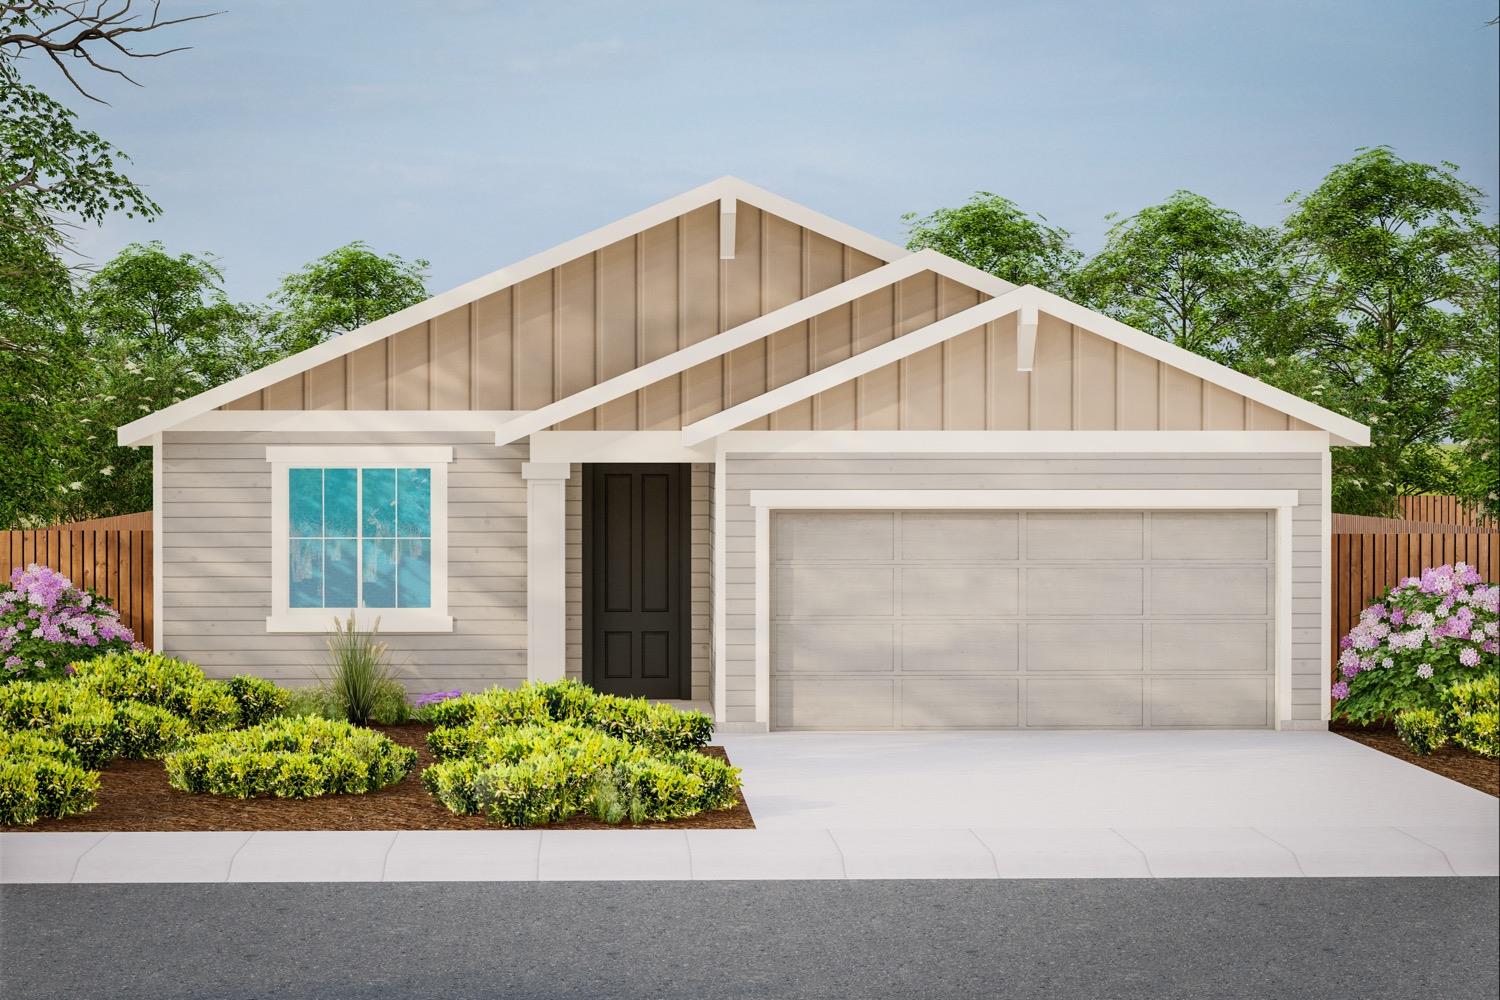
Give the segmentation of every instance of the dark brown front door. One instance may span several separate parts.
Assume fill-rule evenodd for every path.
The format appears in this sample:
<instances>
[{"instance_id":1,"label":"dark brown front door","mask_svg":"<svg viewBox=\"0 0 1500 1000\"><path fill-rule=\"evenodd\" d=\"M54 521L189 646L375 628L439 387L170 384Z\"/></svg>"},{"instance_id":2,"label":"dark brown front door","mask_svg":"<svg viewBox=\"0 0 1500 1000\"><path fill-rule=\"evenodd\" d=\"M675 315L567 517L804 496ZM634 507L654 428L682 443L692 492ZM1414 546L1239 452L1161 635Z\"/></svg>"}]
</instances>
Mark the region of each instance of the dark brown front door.
<instances>
[{"instance_id":1,"label":"dark brown front door","mask_svg":"<svg viewBox=\"0 0 1500 1000\"><path fill-rule=\"evenodd\" d=\"M689 666L690 535L688 466L673 464L586 465L584 467L583 540L584 576L584 680L597 690L608 693L657 698L688 698Z\"/></svg>"}]
</instances>

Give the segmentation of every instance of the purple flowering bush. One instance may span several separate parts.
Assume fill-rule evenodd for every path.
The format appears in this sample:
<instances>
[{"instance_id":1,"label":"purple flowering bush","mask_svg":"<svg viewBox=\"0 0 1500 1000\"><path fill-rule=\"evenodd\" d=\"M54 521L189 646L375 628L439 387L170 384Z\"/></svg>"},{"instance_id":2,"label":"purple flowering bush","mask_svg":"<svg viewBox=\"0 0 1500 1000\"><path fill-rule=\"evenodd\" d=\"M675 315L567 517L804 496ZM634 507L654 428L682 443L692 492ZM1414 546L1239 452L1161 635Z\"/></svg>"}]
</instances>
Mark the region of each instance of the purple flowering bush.
<instances>
[{"instance_id":1,"label":"purple flowering bush","mask_svg":"<svg viewBox=\"0 0 1500 1000\"><path fill-rule=\"evenodd\" d=\"M0 679L43 679L63 676L69 663L104 653L141 648L130 629L122 624L117 611L104 599L92 591L75 587L68 578L48 567L33 563L12 572L8 589L0 591L0 660L5 668Z\"/></svg>"},{"instance_id":2,"label":"purple flowering bush","mask_svg":"<svg viewBox=\"0 0 1500 1000\"><path fill-rule=\"evenodd\" d=\"M1363 610L1358 623L1340 642L1339 679L1331 688L1335 717L1362 724L1393 719L1400 712L1415 709L1442 710L1444 692L1452 685L1497 672L1497 631L1500 627L1500 587L1484 582L1474 568L1461 562L1425 569L1420 576L1403 579L1383 600Z\"/></svg>"}]
</instances>

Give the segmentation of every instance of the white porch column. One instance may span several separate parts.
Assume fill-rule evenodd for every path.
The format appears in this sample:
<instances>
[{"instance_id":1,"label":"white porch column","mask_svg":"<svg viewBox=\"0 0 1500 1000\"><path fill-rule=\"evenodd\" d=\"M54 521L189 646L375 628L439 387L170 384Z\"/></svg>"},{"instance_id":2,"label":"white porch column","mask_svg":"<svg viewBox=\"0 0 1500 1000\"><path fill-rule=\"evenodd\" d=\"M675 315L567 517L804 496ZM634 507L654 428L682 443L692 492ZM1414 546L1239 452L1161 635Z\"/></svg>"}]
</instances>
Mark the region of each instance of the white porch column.
<instances>
[{"instance_id":1,"label":"white porch column","mask_svg":"<svg viewBox=\"0 0 1500 1000\"><path fill-rule=\"evenodd\" d=\"M533 681L561 680L565 675L566 650L565 641L566 594L565 587L565 484L571 470L567 463L544 463L528 462L521 465L521 474L527 485L527 678Z\"/></svg>"}]
</instances>

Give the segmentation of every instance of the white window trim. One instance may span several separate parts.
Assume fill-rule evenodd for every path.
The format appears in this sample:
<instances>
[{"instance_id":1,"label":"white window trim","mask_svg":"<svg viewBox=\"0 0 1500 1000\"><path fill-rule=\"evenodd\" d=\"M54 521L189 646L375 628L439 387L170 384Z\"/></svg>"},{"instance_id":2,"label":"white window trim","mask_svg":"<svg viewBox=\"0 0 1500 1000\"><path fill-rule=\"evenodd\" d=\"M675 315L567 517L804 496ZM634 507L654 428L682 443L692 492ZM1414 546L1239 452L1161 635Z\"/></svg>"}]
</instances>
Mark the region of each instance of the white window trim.
<instances>
[{"instance_id":1,"label":"white window trim","mask_svg":"<svg viewBox=\"0 0 1500 1000\"><path fill-rule=\"evenodd\" d=\"M1266 510L1275 513L1274 611L1275 645L1275 702L1273 716L1276 730L1295 727L1290 718L1292 703L1292 515L1299 498L1296 490L751 490L748 502L755 512L754 559L755 571L755 720L758 726L770 728L770 664L771 516L773 511L804 509L857 510L881 509L1108 510Z\"/></svg>"},{"instance_id":2,"label":"white window trim","mask_svg":"<svg viewBox=\"0 0 1500 1000\"><path fill-rule=\"evenodd\" d=\"M337 446L267 446L266 459L272 467L272 613L266 620L267 633L325 633L333 631L335 619L346 621L352 616L360 629L371 629L378 617L381 633L452 633L454 620L448 615L448 465L454 459L451 446L386 446L343 445ZM428 468L431 473L431 609L326 608L298 609L289 608L289 469L326 467L381 468Z\"/></svg>"}]
</instances>

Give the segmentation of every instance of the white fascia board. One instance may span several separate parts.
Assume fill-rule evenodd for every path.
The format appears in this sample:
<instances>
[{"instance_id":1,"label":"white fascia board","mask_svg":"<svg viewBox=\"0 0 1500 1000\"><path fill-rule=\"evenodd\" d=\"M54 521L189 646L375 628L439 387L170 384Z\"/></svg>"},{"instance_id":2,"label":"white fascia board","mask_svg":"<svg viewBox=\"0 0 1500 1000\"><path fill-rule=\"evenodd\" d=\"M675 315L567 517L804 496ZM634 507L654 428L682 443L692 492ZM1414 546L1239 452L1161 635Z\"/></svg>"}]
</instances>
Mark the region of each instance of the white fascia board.
<instances>
[{"instance_id":1,"label":"white fascia board","mask_svg":"<svg viewBox=\"0 0 1500 1000\"><path fill-rule=\"evenodd\" d=\"M123 446L143 444L155 433L174 428L190 417L211 410L491 294L713 202L728 199L745 201L888 262L907 256L911 252L735 178L725 176L640 211L383 318L120 427L117 431L117 442Z\"/></svg>"},{"instance_id":2,"label":"white fascia board","mask_svg":"<svg viewBox=\"0 0 1500 1000\"><path fill-rule=\"evenodd\" d=\"M669 431L541 431L530 435L530 457L534 462L587 463L706 463L716 460L712 441L692 448L683 444L680 431Z\"/></svg>"},{"instance_id":3,"label":"white fascia board","mask_svg":"<svg viewBox=\"0 0 1500 1000\"><path fill-rule=\"evenodd\" d=\"M266 462L291 465L336 466L423 465L445 464L453 461L453 449L449 446L328 445L308 446L286 446L275 445L266 447Z\"/></svg>"},{"instance_id":4,"label":"white fascia board","mask_svg":"<svg viewBox=\"0 0 1500 1000\"><path fill-rule=\"evenodd\" d=\"M185 420L171 429L175 432L275 432L279 433L392 432L488 432L528 411L433 410L346 410L338 411L268 410L211 410Z\"/></svg>"},{"instance_id":5,"label":"white fascia board","mask_svg":"<svg viewBox=\"0 0 1500 1000\"><path fill-rule=\"evenodd\" d=\"M921 431L731 431L717 437L719 451L729 455L796 454L899 454L931 455L1068 453L1072 454L1235 453L1274 454L1327 452L1331 440L1325 431L981 431L925 430ZM586 436L595 432L575 432Z\"/></svg>"},{"instance_id":6,"label":"white fascia board","mask_svg":"<svg viewBox=\"0 0 1500 1000\"><path fill-rule=\"evenodd\" d=\"M770 312L748 322L599 383L505 423L496 430L496 445L505 445L696 366L910 276L933 268L946 258L934 251L918 252Z\"/></svg>"},{"instance_id":7,"label":"white fascia board","mask_svg":"<svg viewBox=\"0 0 1500 1000\"><path fill-rule=\"evenodd\" d=\"M720 201L720 218L719 222L720 260L726 260L735 259L737 200L729 197L722 197Z\"/></svg>"},{"instance_id":8,"label":"white fascia board","mask_svg":"<svg viewBox=\"0 0 1500 1000\"><path fill-rule=\"evenodd\" d=\"M695 445L799 401L974 329L1020 308L1031 285L981 303L776 388L684 427L683 435L685 444Z\"/></svg>"},{"instance_id":9,"label":"white fascia board","mask_svg":"<svg viewBox=\"0 0 1500 1000\"><path fill-rule=\"evenodd\" d=\"M1035 307L1022 307L1018 320L1017 335L1017 350L1016 367L1018 372L1030 372L1034 370L1035 349L1039 316Z\"/></svg>"},{"instance_id":10,"label":"white fascia board","mask_svg":"<svg viewBox=\"0 0 1500 1000\"><path fill-rule=\"evenodd\" d=\"M1128 510L1266 510L1296 507L1299 501L1296 490L958 490L943 489L831 490L750 490L750 507L780 509L1007 509Z\"/></svg>"},{"instance_id":11,"label":"white fascia board","mask_svg":"<svg viewBox=\"0 0 1500 1000\"><path fill-rule=\"evenodd\" d=\"M1370 443L1370 432L1367 426L1316 404L1129 326L1102 313L1097 312L1041 289L1036 289L1037 305L1043 312L1112 340L1131 349L1327 431L1335 437L1335 445L1366 446Z\"/></svg>"}]
</instances>

